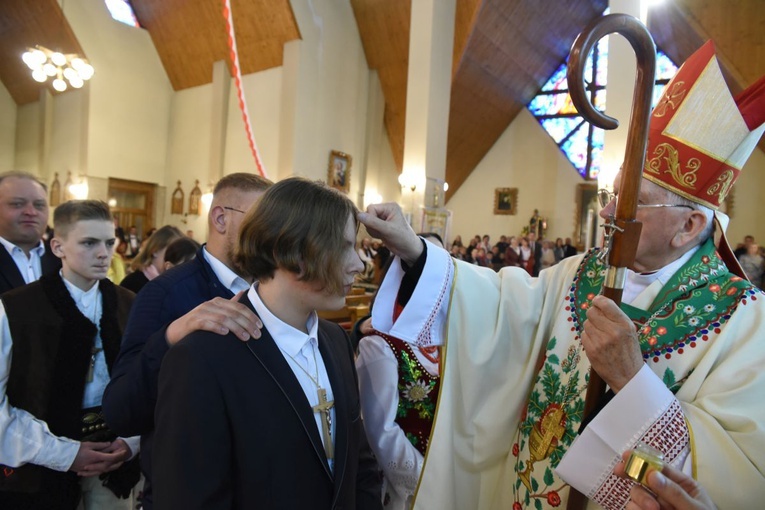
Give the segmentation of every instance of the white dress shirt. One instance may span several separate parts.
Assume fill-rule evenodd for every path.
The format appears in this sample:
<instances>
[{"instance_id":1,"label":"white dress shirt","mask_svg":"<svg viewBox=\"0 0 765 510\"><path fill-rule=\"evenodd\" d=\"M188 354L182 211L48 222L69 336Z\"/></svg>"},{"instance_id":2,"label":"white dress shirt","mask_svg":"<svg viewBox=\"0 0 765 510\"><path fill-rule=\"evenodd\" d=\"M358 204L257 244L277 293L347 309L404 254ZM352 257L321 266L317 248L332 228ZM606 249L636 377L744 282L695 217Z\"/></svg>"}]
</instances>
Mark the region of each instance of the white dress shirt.
<instances>
[{"instance_id":1,"label":"white dress shirt","mask_svg":"<svg viewBox=\"0 0 765 510\"><path fill-rule=\"evenodd\" d=\"M302 332L285 323L271 312L262 301L257 292L258 282L254 282L248 293L248 297L261 319L265 328L270 334L283 355L301 386L309 404L313 407L320 404L315 381L318 375L319 386L327 391L327 401L334 401L333 393L324 362L318 346L318 317L316 312L311 313L306 324L308 334ZM335 406L330 409L330 434L334 447L336 434ZM324 443L321 413L315 412L314 416L319 435ZM329 460L330 469L333 470L334 464L333 460Z\"/></svg>"},{"instance_id":2,"label":"white dress shirt","mask_svg":"<svg viewBox=\"0 0 765 510\"><path fill-rule=\"evenodd\" d=\"M240 276L233 271L222 262L207 251L206 246L203 250L203 255L205 259L211 267L215 275L222 284L228 289L235 294L241 291L246 290L250 287L250 284Z\"/></svg>"},{"instance_id":3,"label":"white dress shirt","mask_svg":"<svg viewBox=\"0 0 765 510\"><path fill-rule=\"evenodd\" d=\"M41 264L41 258L45 252L45 248L42 241L35 247L30 250L29 256L20 248L2 237L0 237L0 242L8 252L12 258L24 280L26 284L36 281L40 278L42 273Z\"/></svg>"}]
</instances>

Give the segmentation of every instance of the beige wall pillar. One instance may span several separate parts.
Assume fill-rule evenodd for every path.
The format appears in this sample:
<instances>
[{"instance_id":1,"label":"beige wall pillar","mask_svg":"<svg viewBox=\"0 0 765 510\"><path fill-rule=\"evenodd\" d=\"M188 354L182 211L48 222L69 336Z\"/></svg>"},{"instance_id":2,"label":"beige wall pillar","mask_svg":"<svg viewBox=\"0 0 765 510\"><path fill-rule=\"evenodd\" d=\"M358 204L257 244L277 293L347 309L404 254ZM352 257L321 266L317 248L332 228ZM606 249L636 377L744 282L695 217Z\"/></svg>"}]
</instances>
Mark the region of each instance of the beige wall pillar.
<instances>
[{"instance_id":1,"label":"beige wall pillar","mask_svg":"<svg viewBox=\"0 0 765 510\"><path fill-rule=\"evenodd\" d=\"M620 123L620 127L615 130L606 131L605 136L602 168L598 180L600 187L610 187L624 159L636 72L636 57L633 49L624 37L615 34L608 37L608 67L606 93L607 115L616 118ZM641 0L610 0L610 13L625 13L639 18L641 14Z\"/></svg>"},{"instance_id":2,"label":"beige wall pillar","mask_svg":"<svg viewBox=\"0 0 765 510\"><path fill-rule=\"evenodd\" d=\"M208 184L213 185L223 176L224 166L228 116L228 107L231 81L231 77L226 62L221 60L214 63L213 68L211 122L210 143L210 156L208 174Z\"/></svg>"},{"instance_id":3,"label":"beige wall pillar","mask_svg":"<svg viewBox=\"0 0 765 510\"><path fill-rule=\"evenodd\" d=\"M407 213L412 214L413 226L418 227L420 209L425 203L426 176L443 182L445 174L446 149L450 100L455 8L455 0L413 0L411 11L404 156L402 176L402 206Z\"/></svg>"},{"instance_id":4,"label":"beige wall pillar","mask_svg":"<svg viewBox=\"0 0 765 510\"><path fill-rule=\"evenodd\" d=\"M53 99L51 94L47 87L41 88L39 101L40 107L39 112L40 118L39 123L40 127L39 134L39 148L37 168L37 175L46 183L50 181L50 154L52 149L53 117Z\"/></svg>"}]
</instances>

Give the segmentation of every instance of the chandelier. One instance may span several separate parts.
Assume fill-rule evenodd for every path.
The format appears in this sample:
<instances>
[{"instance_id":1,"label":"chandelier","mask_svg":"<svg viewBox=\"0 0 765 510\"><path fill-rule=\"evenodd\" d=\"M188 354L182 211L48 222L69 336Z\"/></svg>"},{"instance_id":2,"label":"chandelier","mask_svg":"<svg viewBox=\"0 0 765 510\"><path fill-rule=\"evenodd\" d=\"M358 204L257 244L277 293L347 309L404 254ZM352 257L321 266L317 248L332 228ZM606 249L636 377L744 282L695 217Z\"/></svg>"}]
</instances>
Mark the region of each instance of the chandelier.
<instances>
[{"instance_id":1,"label":"chandelier","mask_svg":"<svg viewBox=\"0 0 765 510\"><path fill-rule=\"evenodd\" d=\"M32 71L32 79L44 84L49 78L53 78L52 85L55 90L59 92L65 91L69 85L74 88L81 88L85 82L93 76L95 69L84 59L75 54L64 54L39 45L34 48L30 48L22 55L22 59Z\"/></svg>"}]
</instances>

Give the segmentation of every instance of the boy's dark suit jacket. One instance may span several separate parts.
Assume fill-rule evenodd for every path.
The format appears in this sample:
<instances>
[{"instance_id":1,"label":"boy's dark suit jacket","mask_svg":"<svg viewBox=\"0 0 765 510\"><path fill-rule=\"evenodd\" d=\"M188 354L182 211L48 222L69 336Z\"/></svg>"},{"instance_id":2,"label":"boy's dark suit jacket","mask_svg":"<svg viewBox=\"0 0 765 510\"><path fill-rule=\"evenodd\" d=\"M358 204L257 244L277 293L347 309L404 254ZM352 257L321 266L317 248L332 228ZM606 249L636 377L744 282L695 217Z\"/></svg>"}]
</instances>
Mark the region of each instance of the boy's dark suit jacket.
<instances>
[{"instance_id":1,"label":"boy's dark suit jacket","mask_svg":"<svg viewBox=\"0 0 765 510\"><path fill-rule=\"evenodd\" d=\"M338 325L320 319L319 330L319 347L332 387L335 405L336 432L334 474L329 469L314 414L296 377L267 330L263 329L261 338L244 342L230 334L225 337L202 331L191 334L171 349L164 358L160 374L153 456L154 506L157 510L230 509L381 509L381 488L377 465L368 445L360 415L359 396L352 349L346 335ZM241 301L252 308L246 296Z\"/></svg>"},{"instance_id":2,"label":"boy's dark suit jacket","mask_svg":"<svg viewBox=\"0 0 765 510\"><path fill-rule=\"evenodd\" d=\"M13 259L4 246L0 245L0 294L21 286L26 284ZM53 254L47 241L44 241L45 252L41 258L41 275L49 275L57 273L62 267L60 259Z\"/></svg>"}]
</instances>

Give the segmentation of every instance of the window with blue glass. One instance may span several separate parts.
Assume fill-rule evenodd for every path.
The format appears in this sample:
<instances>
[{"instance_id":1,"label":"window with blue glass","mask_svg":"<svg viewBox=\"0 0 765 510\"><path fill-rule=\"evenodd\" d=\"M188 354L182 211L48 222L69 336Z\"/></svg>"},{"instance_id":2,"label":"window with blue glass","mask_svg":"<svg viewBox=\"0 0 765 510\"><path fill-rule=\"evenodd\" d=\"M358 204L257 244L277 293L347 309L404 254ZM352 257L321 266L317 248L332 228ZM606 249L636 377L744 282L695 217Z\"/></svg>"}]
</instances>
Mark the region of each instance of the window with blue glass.
<instances>
[{"instance_id":1,"label":"window with blue glass","mask_svg":"<svg viewBox=\"0 0 765 510\"><path fill-rule=\"evenodd\" d=\"M597 178L601 166L604 137L604 132L584 120L576 111L568 91L567 78L567 62L563 62L537 95L527 106L530 111L555 142L583 178L593 180ZM597 110L604 111L606 103L606 84L608 49L606 39L601 39L594 47L586 63L584 75L591 101ZM665 53L658 49L657 55L656 77L652 107L656 105L664 87L677 71L677 67Z\"/></svg>"},{"instance_id":2,"label":"window with blue glass","mask_svg":"<svg viewBox=\"0 0 765 510\"><path fill-rule=\"evenodd\" d=\"M139 24L129 0L105 0L106 5L113 19L128 25L136 27L140 27L140 24Z\"/></svg>"}]
</instances>

